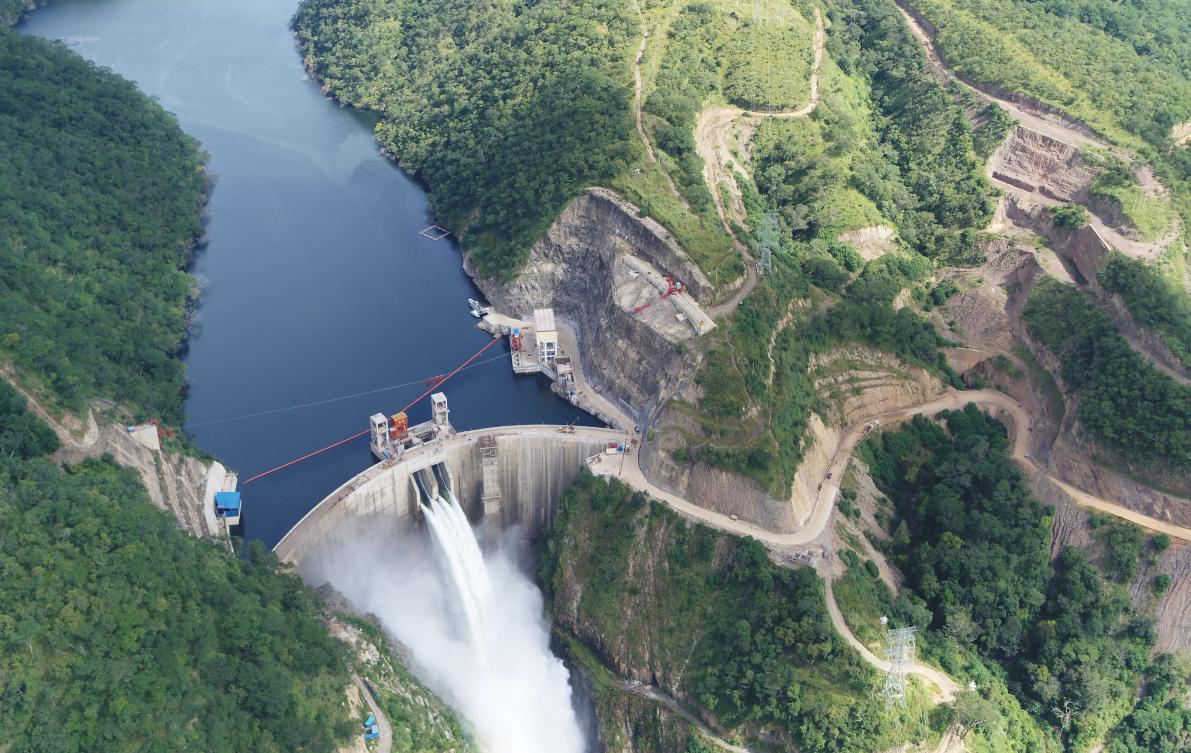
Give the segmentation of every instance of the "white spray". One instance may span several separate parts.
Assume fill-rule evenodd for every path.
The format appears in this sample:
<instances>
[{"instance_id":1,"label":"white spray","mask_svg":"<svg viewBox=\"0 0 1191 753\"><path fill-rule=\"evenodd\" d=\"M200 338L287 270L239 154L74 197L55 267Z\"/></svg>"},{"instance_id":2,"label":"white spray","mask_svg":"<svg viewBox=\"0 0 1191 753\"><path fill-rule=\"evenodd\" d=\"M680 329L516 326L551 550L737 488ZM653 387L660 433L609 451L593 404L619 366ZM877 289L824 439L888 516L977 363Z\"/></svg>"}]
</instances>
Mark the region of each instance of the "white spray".
<instances>
[{"instance_id":1,"label":"white spray","mask_svg":"<svg viewBox=\"0 0 1191 753\"><path fill-rule=\"evenodd\" d=\"M411 531L399 536L372 528L359 532L348 544L303 565L319 582L328 580L358 608L374 614L410 651L420 678L451 703L472 726L484 753L582 753L587 748L572 704L568 671L549 651L549 629L543 617L542 595L502 550L484 557L459 502L449 492L447 501L437 497L423 510L434 547L426 547L425 537Z\"/></svg>"},{"instance_id":2,"label":"white spray","mask_svg":"<svg viewBox=\"0 0 1191 753\"><path fill-rule=\"evenodd\" d=\"M461 612L468 625L469 640L481 663L486 655L484 643L484 623L492 601L492 588L489 574L477 541L465 515L453 494L448 491L449 503L436 495L423 510L427 522L437 546L439 555L458 600Z\"/></svg>"}]
</instances>

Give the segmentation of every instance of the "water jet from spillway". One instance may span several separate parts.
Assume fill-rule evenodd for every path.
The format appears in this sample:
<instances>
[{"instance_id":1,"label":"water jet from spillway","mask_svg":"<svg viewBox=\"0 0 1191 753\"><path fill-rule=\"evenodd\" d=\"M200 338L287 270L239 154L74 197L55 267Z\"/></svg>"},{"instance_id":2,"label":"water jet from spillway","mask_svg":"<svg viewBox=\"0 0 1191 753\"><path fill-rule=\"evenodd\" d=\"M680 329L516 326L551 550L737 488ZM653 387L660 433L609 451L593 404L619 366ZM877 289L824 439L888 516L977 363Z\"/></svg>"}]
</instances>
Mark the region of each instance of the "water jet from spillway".
<instances>
[{"instance_id":1,"label":"water jet from spillway","mask_svg":"<svg viewBox=\"0 0 1191 753\"><path fill-rule=\"evenodd\" d=\"M348 544L331 548L306 564L315 582L329 581L360 611L375 614L387 630L409 649L414 671L470 723L484 753L583 753L587 747L573 706L569 672L549 650L549 627L544 617L541 594L504 548L484 554L462 509L449 488L440 487L424 497L420 507L430 535L361 525Z\"/></svg>"}]
</instances>

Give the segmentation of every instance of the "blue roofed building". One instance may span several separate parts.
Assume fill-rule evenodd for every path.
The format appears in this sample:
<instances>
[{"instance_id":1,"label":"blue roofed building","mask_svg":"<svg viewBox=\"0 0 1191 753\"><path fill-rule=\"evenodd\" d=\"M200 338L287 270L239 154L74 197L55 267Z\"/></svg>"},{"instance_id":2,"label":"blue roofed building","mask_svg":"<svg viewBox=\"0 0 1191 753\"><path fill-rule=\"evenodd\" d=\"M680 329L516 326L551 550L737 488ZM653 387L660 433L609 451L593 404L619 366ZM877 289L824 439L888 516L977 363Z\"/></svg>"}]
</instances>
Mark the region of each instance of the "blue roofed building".
<instances>
[{"instance_id":1,"label":"blue roofed building","mask_svg":"<svg viewBox=\"0 0 1191 753\"><path fill-rule=\"evenodd\" d=\"M235 492L223 491L215 494L215 510L217 517L223 517L228 527L234 526L239 524L241 512L241 492Z\"/></svg>"}]
</instances>

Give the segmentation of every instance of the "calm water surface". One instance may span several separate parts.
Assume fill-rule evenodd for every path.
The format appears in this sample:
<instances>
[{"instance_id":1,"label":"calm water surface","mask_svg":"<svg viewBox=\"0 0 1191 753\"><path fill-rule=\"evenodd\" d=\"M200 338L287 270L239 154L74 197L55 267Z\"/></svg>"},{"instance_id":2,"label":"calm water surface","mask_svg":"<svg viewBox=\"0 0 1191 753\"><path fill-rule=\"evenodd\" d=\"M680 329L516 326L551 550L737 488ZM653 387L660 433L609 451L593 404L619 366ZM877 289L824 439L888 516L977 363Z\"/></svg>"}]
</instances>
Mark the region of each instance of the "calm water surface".
<instances>
[{"instance_id":1,"label":"calm water surface","mask_svg":"<svg viewBox=\"0 0 1191 753\"><path fill-rule=\"evenodd\" d=\"M458 251L446 241L430 242L416 233L431 221L423 191L375 152L368 118L329 102L304 74L288 24L297 0L59 0L33 13L20 27L26 33L63 41L81 54L134 81L174 114L210 155L209 170L219 178L208 208L209 244L194 266L204 288L198 332L188 344L189 428L199 445L239 471L243 479L365 428L371 412L397 410L424 390L421 379L449 371L488 342L467 311L466 298L479 296L461 268ZM366 441L360 440L245 486L244 533L271 546L320 498L371 462ZM578 411L550 393L543 379L513 377L505 357L459 373L446 387L456 427L571 421ZM407 383L415 384L374 394L251 418L240 416ZM504 343L491 347L481 359L508 355ZM411 411L414 422L429 417L425 401Z\"/></svg>"}]
</instances>

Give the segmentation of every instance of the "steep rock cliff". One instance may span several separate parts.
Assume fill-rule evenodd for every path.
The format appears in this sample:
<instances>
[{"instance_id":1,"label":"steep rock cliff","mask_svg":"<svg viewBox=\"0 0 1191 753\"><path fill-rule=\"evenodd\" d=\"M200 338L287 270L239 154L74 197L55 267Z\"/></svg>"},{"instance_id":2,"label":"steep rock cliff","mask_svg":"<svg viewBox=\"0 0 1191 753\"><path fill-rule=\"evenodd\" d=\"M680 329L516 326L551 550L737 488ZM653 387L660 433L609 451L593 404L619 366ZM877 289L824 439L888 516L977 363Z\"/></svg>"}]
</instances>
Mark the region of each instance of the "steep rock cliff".
<instances>
[{"instance_id":1,"label":"steep rock cliff","mask_svg":"<svg viewBox=\"0 0 1191 753\"><path fill-rule=\"evenodd\" d=\"M557 317L571 326L578 337L584 371L593 387L613 399L624 401L646 422L694 369L697 348L678 347L666 336L620 306L615 299L617 265L624 255L633 255L684 284L696 300L706 300L712 293L711 285L664 228L606 189L592 188L571 203L532 250L529 262L518 276L510 282L480 278L476 281L490 302L503 312L525 317L538 307L552 307Z\"/></svg>"}]
</instances>

